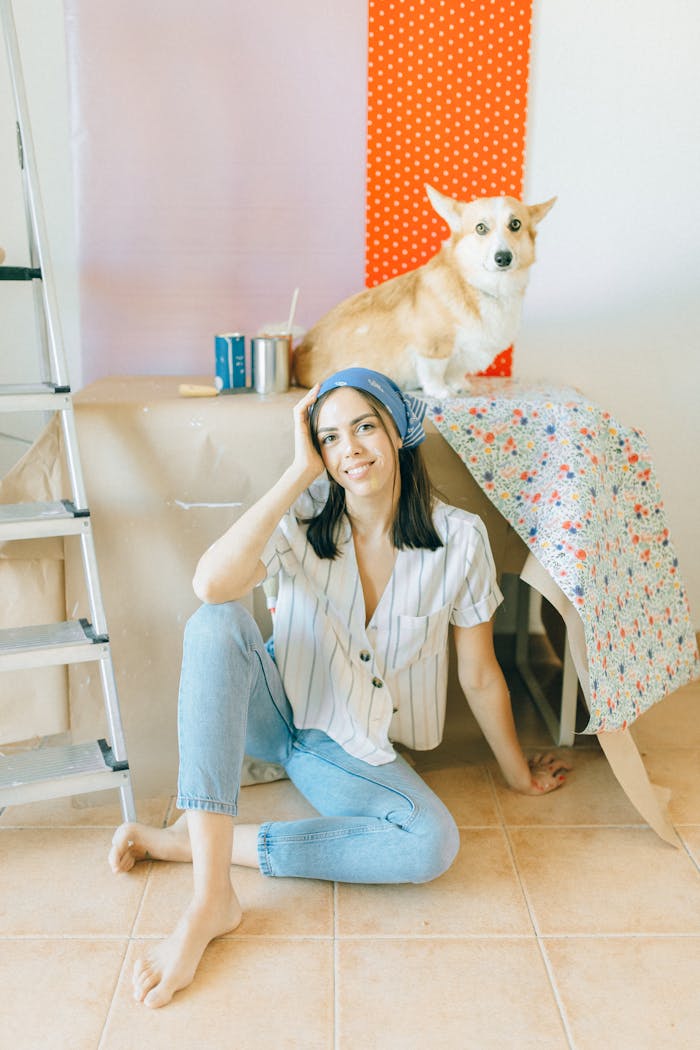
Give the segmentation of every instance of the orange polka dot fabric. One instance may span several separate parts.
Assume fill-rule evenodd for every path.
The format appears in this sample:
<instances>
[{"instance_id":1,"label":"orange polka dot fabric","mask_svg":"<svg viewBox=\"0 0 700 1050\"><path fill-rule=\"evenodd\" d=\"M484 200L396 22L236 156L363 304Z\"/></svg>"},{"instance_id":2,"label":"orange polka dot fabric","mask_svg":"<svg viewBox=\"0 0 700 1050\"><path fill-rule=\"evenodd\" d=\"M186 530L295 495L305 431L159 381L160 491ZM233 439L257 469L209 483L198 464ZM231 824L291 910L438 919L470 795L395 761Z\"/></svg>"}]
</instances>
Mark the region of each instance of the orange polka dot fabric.
<instances>
[{"instance_id":1,"label":"orange polka dot fabric","mask_svg":"<svg viewBox=\"0 0 700 1050\"><path fill-rule=\"evenodd\" d=\"M446 235L445 223L432 210L425 193L425 183L458 200L504 195L521 197L525 143L532 0L369 0L367 193L366 198L366 283L369 287L421 265L435 254ZM499 354L484 375L512 375L512 347Z\"/></svg>"}]
</instances>

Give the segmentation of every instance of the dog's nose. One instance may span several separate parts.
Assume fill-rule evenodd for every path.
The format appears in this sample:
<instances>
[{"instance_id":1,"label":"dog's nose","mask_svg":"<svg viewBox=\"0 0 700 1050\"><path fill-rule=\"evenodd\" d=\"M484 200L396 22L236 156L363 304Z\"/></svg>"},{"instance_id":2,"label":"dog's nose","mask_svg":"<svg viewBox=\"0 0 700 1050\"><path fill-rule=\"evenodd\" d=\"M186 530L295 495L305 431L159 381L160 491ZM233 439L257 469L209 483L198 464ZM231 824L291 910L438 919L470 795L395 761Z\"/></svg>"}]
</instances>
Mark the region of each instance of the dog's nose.
<instances>
[{"instance_id":1,"label":"dog's nose","mask_svg":"<svg viewBox=\"0 0 700 1050\"><path fill-rule=\"evenodd\" d=\"M507 268L511 264L513 257L512 252L505 250L495 252L494 260L499 268Z\"/></svg>"}]
</instances>

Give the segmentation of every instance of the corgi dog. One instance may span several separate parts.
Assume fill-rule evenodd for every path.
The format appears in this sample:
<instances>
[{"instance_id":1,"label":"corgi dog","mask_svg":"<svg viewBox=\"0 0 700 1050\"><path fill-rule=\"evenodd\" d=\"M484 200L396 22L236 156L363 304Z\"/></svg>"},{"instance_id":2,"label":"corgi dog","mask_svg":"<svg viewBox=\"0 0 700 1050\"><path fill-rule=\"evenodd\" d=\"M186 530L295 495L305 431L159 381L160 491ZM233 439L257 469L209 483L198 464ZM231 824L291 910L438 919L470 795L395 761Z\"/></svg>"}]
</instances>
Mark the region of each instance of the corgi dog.
<instances>
[{"instance_id":1,"label":"corgi dog","mask_svg":"<svg viewBox=\"0 0 700 1050\"><path fill-rule=\"evenodd\" d=\"M403 390L422 388L426 395L441 398L469 390L468 375L484 370L500 352L511 346L518 329L530 267L534 263L537 226L555 203L556 197L531 207L511 197L483 198L464 203L443 195L429 185L425 188L433 209L450 227L450 235L433 258L421 266L354 295L334 307L307 332L295 353L295 372L297 384L310 387L333 372L356 364L388 374Z\"/></svg>"}]
</instances>

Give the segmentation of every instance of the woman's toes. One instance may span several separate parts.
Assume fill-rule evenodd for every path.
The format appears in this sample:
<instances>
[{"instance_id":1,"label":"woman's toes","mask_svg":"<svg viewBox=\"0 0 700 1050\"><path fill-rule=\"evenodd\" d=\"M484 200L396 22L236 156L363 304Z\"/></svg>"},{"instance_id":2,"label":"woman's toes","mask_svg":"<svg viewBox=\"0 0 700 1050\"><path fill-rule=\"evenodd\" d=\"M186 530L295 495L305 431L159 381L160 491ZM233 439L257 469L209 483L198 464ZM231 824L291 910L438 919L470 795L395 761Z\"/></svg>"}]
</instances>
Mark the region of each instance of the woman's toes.
<instances>
[{"instance_id":1,"label":"woman's toes","mask_svg":"<svg viewBox=\"0 0 700 1050\"><path fill-rule=\"evenodd\" d=\"M133 984L134 998L138 1001L143 1001L145 997L157 983L159 979L158 974L153 970L148 962L144 961L136 964L133 977Z\"/></svg>"},{"instance_id":2,"label":"woman's toes","mask_svg":"<svg viewBox=\"0 0 700 1050\"><path fill-rule=\"evenodd\" d=\"M158 1008L168 1004L172 999L174 992L170 991L162 981L150 990L143 1000L144 1004L151 1008Z\"/></svg>"},{"instance_id":3,"label":"woman's toes","mask_svg":"<svg viewBox=\"0 0 700 1050\"><path fill-rule=\"evenodd\" d=\"M113 845L108 855L108 862L113 873L118 874L118 873L127 872L134 866L135 861L134 856L130 854L129 847L123 848L124 847Z\"/></svg>"},{"instance_id":4,"label":"woman's toes","mask_svg":"<svg viewBox=\"0 0 700 1050\"><path fill-rule=\"evenodd\" d=\"M112 871L116 873L129 871L134 866L136 858L133 849L136 832L134 826L130 824L122 824L113 835L111 848L108 855L108 860Z\"/></svg>"}]
</instances>

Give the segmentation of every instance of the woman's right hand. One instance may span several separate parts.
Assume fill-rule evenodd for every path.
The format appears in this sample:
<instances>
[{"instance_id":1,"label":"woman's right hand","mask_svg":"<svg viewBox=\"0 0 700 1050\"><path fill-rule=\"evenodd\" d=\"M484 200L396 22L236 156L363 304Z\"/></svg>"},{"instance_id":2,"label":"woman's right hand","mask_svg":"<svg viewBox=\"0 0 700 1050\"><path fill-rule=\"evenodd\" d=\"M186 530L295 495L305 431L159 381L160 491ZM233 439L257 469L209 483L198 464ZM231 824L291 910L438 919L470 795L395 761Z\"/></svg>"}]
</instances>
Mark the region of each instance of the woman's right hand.
<instances>
[{"instance_id":1,"label":"woman's right hand","mask_svg":"<svg viewBox=\"0 0 700 1050\"><path fill-rule=\"evenodd\" d=\"M530 775L530 783L528 787L518 789L525 794L534 795L547 793L562 787L566 781L566 774L570 772L572 768L570 764L552 753L543 754L539 753L529 759L528 764Z\"/></svg>"},{"instance_id":2,"label":"woman's right hand","mask_svg":"<svg viewBox=\"0 0 700 1050\"><path fill-rule=\"evenodd\" d=\"M298 401L293 410L294 422L294 468L305 481L305 487L311 484L325 469L322 458L314 447L311 436L309 417L309 412L318 395L320 384L316 384Z\"/></svg>"}]
</instances>

